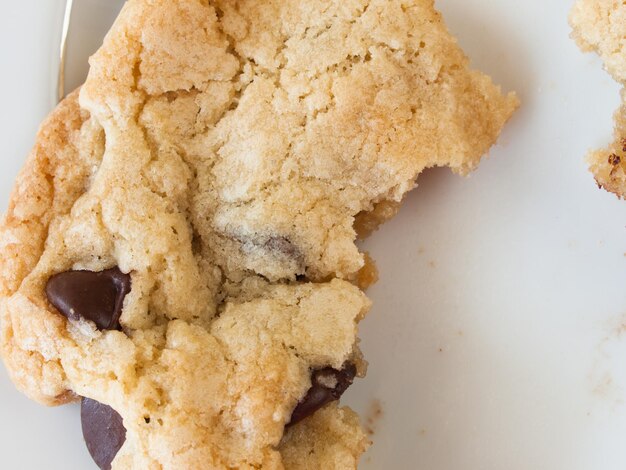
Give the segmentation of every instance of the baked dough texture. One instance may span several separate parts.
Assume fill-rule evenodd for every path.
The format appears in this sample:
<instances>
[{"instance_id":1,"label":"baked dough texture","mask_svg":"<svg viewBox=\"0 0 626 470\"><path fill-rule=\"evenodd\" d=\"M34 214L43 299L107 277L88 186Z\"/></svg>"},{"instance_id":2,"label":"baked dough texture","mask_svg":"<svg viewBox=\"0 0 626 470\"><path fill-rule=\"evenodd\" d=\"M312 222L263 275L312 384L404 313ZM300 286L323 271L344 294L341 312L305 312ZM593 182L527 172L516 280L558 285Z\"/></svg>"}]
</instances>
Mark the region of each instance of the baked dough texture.
<instances>
[{"instance_id":1,"label":"baked dough texture","mask_svg":"<svg viewBox=\"0 0 626 470\"><path fill-rule=\"evenodd\" d=\"M573 37L584 52L593 51L598 53L603 60L607 71L622 85L626 86L626 4L620 0L578 0L574 6L570 15L570 22L573 28ZM615 114L615 140L608 148L590 152L588 159L591 170L600 186L622 198L626 198L626 103L626 91L622 90L622 106Z\"/></svg>"},{"instance_id":2,"label":"baked dough texture","mask_svg":"<svg viewBox=\"0 0 626 470\"><path fill-rule=\"evenodd\" d=\"M62 102L42 126L34 149L18 179L0 235L1 352L13 381L25 394L46 405L60 405L84 396L111 406L123 417L127 438L112 466L116 469L353 469L369 443L354 412L333 402L296 425L285 428L292 411L311 386L311 370L353 363L362 377L366 367L357 346L357 327L370 305L358 286L374 281L372 264L355 244L356 228L364 235L392 215L423 169L444 165L463 175L475 168L519 103L513 94L503 95L486 75L473 71L430 0L129 0L95 57L85 86ZM90 321L69 321L48 302L44 288L52 275L70 270L101 271L115 266L132 277L132 290L124 299L120 331L100 331Z\"/></svg>"}]
</instances>

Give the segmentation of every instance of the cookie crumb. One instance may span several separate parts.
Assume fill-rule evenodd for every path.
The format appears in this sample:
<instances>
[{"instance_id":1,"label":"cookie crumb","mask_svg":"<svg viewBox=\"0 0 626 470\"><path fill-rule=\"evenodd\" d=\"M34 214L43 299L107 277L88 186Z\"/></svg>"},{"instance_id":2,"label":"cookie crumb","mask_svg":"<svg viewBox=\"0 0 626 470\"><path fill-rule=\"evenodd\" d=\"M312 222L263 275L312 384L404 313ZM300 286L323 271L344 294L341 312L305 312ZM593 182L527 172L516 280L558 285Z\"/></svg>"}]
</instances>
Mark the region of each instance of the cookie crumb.
<instances>
[{"instance_id":1,"label":"cookie crumb","mask_svg":"<svg viewBox=\"0 0 626 470\"><path fill-rule=\"evenodd\" d=\"M613 409L624 405L624 391L626 387L626 383L621 360L626 350L626 344L623 340L626 336L626 313L610 319L606 327L606 332L599 342L594 352L594 357L588 375L590 383L589 393L604 406Z\"/></svg>"},{"instance_id":2,"label":"cookie crumb","mask_svg":"<svg viewBox=\"0 0 626 470\"><path fill-rule=\"evenodd\" d=\"M369 436L373 436L375 433L377 425L383 415L383 409L380 400L374 399L371 403L368 411L366 415L366 419L365 428L366 432Z\"/></svg>"},{"instance_id":3,"label":"cookie crumb","mask_svg":"<svg viewBox=\"0 0 626 470\"><path fill-rule=\"evenodd\" d=\"M577 0L570 14L570 23L573 29L572 36L584 52L596 51L603 60L606 69L613 77L617 81L623 85L626 81L626 49L623 42L623 38L626 31L626 24L623 20L626 10L625 2L598 0ZM626 93L622 92L622 106L615 114L615 137L613 143L603 149L592 151L587 159L591 171L594 175L599 187L615 194L622 199L626 198L626 162L624 153L626 149Z\"/></svg>"}]
</instances>

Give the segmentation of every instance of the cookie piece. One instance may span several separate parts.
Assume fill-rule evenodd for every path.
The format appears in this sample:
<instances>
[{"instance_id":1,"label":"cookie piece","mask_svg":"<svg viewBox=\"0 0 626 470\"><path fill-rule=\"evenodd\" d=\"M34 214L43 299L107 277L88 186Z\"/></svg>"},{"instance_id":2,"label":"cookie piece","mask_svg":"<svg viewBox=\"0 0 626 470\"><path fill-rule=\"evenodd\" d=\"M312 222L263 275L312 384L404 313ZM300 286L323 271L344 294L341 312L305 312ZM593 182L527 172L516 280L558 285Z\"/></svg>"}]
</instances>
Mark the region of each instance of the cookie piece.
<instances>
[{"instance_id":1,"label":"cookie piece","mask_svg":"<svg viewBox=\"0 0 626 470\"><path fill-rule=\"evenodd\" d=\"M578 0L571 11L570 20L573 30L572 36L583 51L595 51L602 57L607 71L622 85L626 85L626 5L623 1L611 0ZM622 198L626 198L626 129L626 105L622 105L615 115L615 140L608 148L591 152L588 157L590 168L600 186ZM622 90L622 103L626 102L626 92Z\"/></svg>"},{"instance_id":2,"label":"cookie piece","mask_svg":"<svg viewBox=\"0 0 626 470\"><path fill-rule=\"evenodd\" d=\"M364 235L395 213L398 203L426 167L447 166L462 175L474 169L518 104L514 95L503 96L489 78L468 68L468 63L429 0L287 1L129 0L92 63L89 77L79 96L72 94L44 123L35 149L18 180L0 235L1 353L16 385L31 397L50 406L85 397L120 416L125 430L124 443L111 463L109 449L89 449L112 468L354 468L369 443L354 413L335 404L355 374L362 376L366 367L357 346L357 326L370 304L354 283L364 286L376 279L372 264L355 245L357 230Z\"/></svg>"},{"instance_id":3,"label":"cookie piece","mask_svg":"<svg viewBox=\"0 0 626 470\"><path fill-rule=\"evenodd\" d=\"M622 83L626 81L626 55L624 51L626 47L626 6L621 0L577 0L570 14L570 22L573 29L572 36L582 50L586 52L595 51L601 56L608 72L618 81Z\"/></svg>"},{"instance_id":4,"label":"cookie piece","mask_svg":"<svg viewBox=\"0 0 626 470\"><path fill-rule=\"evenodd\" d=\"M116 458L115 468L149 468L158 465L168 468L237 468L247 465L280 468L282 458L277 446L302 454L301 445L321 447L333 438L333 454L311 457L310 462L334 460L353 469L369 443L353 413L328 405L314 428L307 418L290 427L310 436L308 443L281 441L285 426L312 386L314 371L358 366L362 374L365 367L355 346L357 324L370 304L356 286L337 279L323 284L303 283L273 286L259 276L249 276L220 302L220 315L205 326L176 320L137 330L126 328L122 332L107 322L89 322L89 311L70 301L86 288L101 291L100 282L67 281L62 288L55 287L64 272L53 275L37 273L47 263L44 256L47 234L57 230L51 220L63 225L78 201L79 190L89 186L89 172L103 147L103 132L77 104L77 94L72 94L43 125L37 145L18 182L2 232L7 249L1 251L3 270L2 355L15 383L33 398L47 404L61 404L85 395L107 403L124 417L123 447ZM108 468L113 451L86 432L90 450L102 468ZM116 267L95 276L121 285L122 303L127 305L128 286ZM66 299L55 309L46 299ZM111 317L116 316L117 293L111 303ZM317 436L320 426L328 426L329 433ZM19 282L14 277L30 270ZM343 435L330 434L338 426ZM115 452L120 438L114 436Z\"/></svg>"},{"instance_id":5,"label":"cookie piece","mask_svg":"<svg viewBox=\"0 0 626 470\"><path fill-rule=\"evenodd\" d=\"M348 408L340 408L334 403L317 412L300 426L295 426L287 429L280 447L281 454L285 468L303 470L338 469L356 468L356 462L353 450L362 446L363 438L358 415Z\"/></svg>"},{"instance_id":6,"label":"cookie piece","mask_svg":"<svg viewBox=\"0 0 626 470\"><path fill-rule=\"evenodd\" d=\"M615 120L615 140L608 148L590 152L588 159L591 171L593 172L599 185L606 190L613 193L622 199L626 199L626 104L622 104L614 116ZM626 103L626 91L622 90L622 102Z\"/></svg>"}]
</instances>

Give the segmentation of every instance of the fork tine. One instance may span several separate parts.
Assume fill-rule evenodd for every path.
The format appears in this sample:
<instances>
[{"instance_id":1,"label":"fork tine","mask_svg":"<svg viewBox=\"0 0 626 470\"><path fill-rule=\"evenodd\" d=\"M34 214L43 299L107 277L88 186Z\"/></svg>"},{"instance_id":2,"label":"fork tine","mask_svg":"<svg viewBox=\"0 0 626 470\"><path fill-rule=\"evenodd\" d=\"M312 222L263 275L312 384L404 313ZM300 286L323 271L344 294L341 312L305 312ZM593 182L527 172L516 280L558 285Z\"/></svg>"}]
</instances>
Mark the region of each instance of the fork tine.
<instances>
[{"instance_id":1,"label":"fork tine","mask_svg":"<svg viewBox=\"0 0 626 470\"><path fill-rule=\"evenodd\" d=\"M66 0L60 45L59 54L59 67L57 83L57 98L59 102L65 97L65 72L67 48L67 42L73 6L73 0Z\"/></svg>"}]
</instances>

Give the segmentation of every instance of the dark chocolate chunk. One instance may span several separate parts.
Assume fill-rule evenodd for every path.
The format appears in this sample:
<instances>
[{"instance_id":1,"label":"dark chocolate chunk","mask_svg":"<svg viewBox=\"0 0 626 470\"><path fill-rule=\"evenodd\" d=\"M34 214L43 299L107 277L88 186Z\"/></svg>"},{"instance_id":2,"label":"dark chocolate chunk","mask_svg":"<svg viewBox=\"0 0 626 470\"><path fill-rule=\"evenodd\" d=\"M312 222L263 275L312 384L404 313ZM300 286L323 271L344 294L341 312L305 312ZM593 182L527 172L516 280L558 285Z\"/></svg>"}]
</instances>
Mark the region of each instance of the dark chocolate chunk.
<instances>
[{"instance_id":1,"label":"dark chocolate chunk","mask_svg":"<svg viewBox=\"0 0 626 470\"><path fill-rule=\"evenodd\" d=\"M126 437L126 428L124 427L122 418L113 408L91 399L83 398L81 404L81 420L84 439L90 454L95 462L101 470L110 470L112 462L125 441Z\"/></svg>"},{"instance_id":2,"label":"dark chocolate chunk","mask_svg":"<svg viewBox=\"0 0 626 470\"><path fill-rule=\"evenodd\" d=\"M285 236L264 236L260 235L251 237L245 236L234 236L234 238L242 244L242 249L247 253L259 249L267 252L270 256L284 260L294 264L293 268L298 272L295 274L304 274L305 266L305 261L304 256L300 248Z\"/></svg>"},{"instance_id":3,"label":"dark chocolate chunk","mask_svg":"<svg viewBox=\"0 0 626 470\"><path fill-rule=\"evenodd\" d=\"M123 273L116 267L101 272L81 271L70 271L57 274L49 279L46 286L46 293L49 301L68 319L76 321L84 319L93 321L100 330L115 330L120 329L119 319L121 315L124 298L131 290L131 276Z\"/></svg>"},{"instance_id":4,"label":"dark chocolate chunk","mask_svg":"<svg viewBox=\"0 0 626 470\"><path fill-rule=\"evenodd\" d=\"M303 275L306 269L305 262L305 258L299 247L287 238L282 236L272 236L259 245L272 256L289 262L296 275Z\"/></svg>"},{"instance_id":5,"label":"dark chocolate chunk","mask_svg":"<svg viewBox=\"0 0 626 470\"><path fill-rule=\"evenodd\" d=\"M608 159L608 163L613 166L618 165L621 163L621 158L619 155L615 154L611 154Z\"/></svg>"},{"instance_id":6,"label":"dark chocolate chunk","mask_svg":"<svg viewBox=\"0 0 626 470\"><path fill-rule=\"evenodd\" d=\"M320 370L313 371L311 378L311 387L304 398L301 400L292 413L291 419L288 425L293 425L313 414L319 409L331 402L338 400L353 382L356 375L356 365L349 363L340 370L328 367Z\"/></svg>"}]
</instances>

